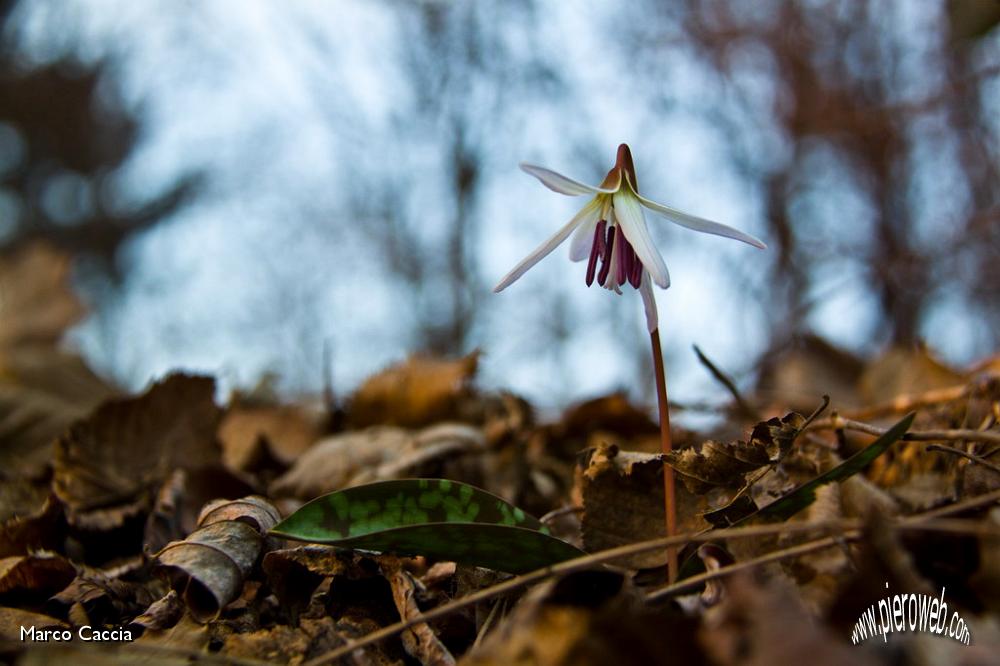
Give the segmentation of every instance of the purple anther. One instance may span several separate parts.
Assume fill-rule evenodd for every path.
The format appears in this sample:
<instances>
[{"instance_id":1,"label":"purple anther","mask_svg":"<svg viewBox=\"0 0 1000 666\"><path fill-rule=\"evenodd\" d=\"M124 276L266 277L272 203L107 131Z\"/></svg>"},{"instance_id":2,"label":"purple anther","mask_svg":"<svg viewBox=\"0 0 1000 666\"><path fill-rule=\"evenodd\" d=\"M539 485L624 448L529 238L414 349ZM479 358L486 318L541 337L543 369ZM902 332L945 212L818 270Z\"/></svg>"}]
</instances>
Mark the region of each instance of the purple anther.
<instances>
[{"instance_id":1,"label":"purple anther","mask_svg":"<svg viewBox=\"0 0 1000 666\"><path fill-rule=\"evenodd\" d=\"M601 220L598 224L595 230L594 238L588 262L586 274L586 286L591 286L595 277L597 263L598 259L602 253L602 246L604 242L604 229L605 221Z\"/></svg>"},{"instance_id":2,"label":"purple anther","mask_svg":"<svg viewBox=\"0 0 1000 666\"><path fill-rule=\"evenodd\" d=\"M612 226L607 229L607 240L604 248L604 252L602 258L602 266L597 278L599 284L604 287L610 271L612 254L615 244L616 228Z\"/></svg>"},{"instance_id":3,"label":"purple anther","mask_svg":"<svg viewBox=\"0 0 1000 666\"><path fill-rule=\"evenodd\" d=\"M631 252L631 247L626 237L622 234L619 240L617 250L616 275L616 281L618 285L624 285L627 281L631 267L629 263Z\"/></svg>"},{"instance_id":4,"label":"purple anther","mask_svg":"<svg viewBox=\"0 0 1000 666\"><path fill-rule=\"evenodd\" d=\"M606 243L607 220L601 219L598 223L595 232L595 245L597 248L597 254L602 255L604 254Z\"/></svg>"},{"instance_id":5,"label":"purple anther","mask_svg":"<svg viewBox=\"0 0 1000 666\"><path fill-rule=\"evenodd\" d=\"M633 265L629 277L629 281L635 289L639 289L641 285L643 271L644 267L640 260L634 254L634 248L633 251Z\"/></svg>"}]
</instances>

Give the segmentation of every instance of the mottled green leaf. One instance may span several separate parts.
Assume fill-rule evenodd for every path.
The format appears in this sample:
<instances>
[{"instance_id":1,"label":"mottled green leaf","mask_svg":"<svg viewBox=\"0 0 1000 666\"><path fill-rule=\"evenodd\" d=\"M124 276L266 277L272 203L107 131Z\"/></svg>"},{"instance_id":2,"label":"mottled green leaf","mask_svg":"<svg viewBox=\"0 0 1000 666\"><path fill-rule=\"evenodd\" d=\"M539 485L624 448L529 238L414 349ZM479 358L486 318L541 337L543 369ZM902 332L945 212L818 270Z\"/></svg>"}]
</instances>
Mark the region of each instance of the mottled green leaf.
<instances>
[{"instance_id":1,"label":"mottled green leaf","mask_svg":"<svg viewBox=\"0 0 1000 666\"><path fill-rule=\"evenodd\" d=\"M372 483L325 495L308 503L276 526L271 532L276 536L342 547L443 559L514 573L520 573L583 555L582 551L550 535L538 520L493 494L463 483L439 479L410 479Z\"/></svg>"},{"instance_id":2,"label":"mottled green leaf","mask_svg":"<svg viewBox=\"0 0 1000 666\"><path fill-rule=\"evenodd\" d=\"M852 456L838 466L800 486L779 499L740 521L741 523L753 519L765 521L780 521L785 520L807 507L815 500L815 493L818 488L829 483L842 481L865 469L869 464L882 454L893 444L904 436L912 423L915 414L911 413L898 422L866 448Z\"/></svg>"}]
</instances>

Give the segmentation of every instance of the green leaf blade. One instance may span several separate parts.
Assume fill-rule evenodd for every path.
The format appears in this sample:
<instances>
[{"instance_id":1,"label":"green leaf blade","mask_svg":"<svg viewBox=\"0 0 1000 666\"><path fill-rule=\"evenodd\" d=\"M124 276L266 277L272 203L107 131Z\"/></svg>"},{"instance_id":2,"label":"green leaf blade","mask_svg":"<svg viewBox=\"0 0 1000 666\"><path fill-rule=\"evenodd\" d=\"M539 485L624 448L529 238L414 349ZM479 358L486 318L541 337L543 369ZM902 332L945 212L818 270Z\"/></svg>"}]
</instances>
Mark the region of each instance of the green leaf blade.
<instances>
[{"instance_id":1,"label":"green leaf blade","mask_svg":"<svg viewBox=\"0 0 1000 666\"><path fill-rule=\"evenodd\" d=\"M306 504L271 530L274 536L341 547L409 555L421 555L515 573L525 572L585 554L572 545L550 536L538 520L493 494L463 483L439 479L407 479L367 484L325 495Z\"/></svg>"}]
</instances>

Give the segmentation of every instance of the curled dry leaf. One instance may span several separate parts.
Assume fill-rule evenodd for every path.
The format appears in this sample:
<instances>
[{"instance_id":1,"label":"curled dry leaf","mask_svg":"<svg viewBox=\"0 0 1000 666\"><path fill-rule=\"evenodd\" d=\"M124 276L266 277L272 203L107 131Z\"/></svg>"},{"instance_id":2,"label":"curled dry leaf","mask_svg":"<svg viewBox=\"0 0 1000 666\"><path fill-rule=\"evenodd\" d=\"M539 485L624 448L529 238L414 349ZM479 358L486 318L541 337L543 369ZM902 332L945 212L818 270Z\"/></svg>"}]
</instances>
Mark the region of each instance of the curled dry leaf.
<instances>
[{"instance_id":1,"label":"curled dry leaf","mask_svg":"<svg viewBox=\"0 0 1000 666\"><path fill-rule=\"evenodd\" d=\"M636 452L620 451L616 446L606 444L584 453L577 470L577 488L575 492L583 501L582 533L585 550L592 552L658 537L664 535L663 476L662 456ZM707 506L707 499L692 494L679 484L676 489L678 532L695 532L709 527L701 517ZM667 560L666 553L656 551L620 559L617 563L636 568L645 568L664 565Z\"/></svg>"},{"instance_id":2,"label":"curled dry leaf","mask_svg":"<svg viewBox=\"0 0 1000 666\"><path fill-rule=\"evenodd\" d=\"M346 417L351 428L358 428L376 424L386 424L407 427L418 427L445 420L462 420L468 411L475 396L471 383L476 373L480 351L475 351L467 356L452 360L413 356L402 362L368 378L350 399Z\"/></svg>"},{"instance_id":3,"label":"curled dry leaf","mask_svg":"<svg viewBox=\"0 0 1000 666\"><path fill-rule=\"evenodd\" d=\"M725 444L709 440L702 444L700 451L690 448L675 450L667 455L667 461L678 473L689 491L701 495L716 487L741 488L746 482L746 474L766 466L777 464L787 453L800 431L805 419L797 413L791 413L780 419L773 418L755 425L748 441L737 441Z\"/></svg>"},{"instance_id":4,"label":"curled dry leaf","mask_svg":"<svg viewBox=\"0 0 1000 666\"><path fill-rule=\"evenodd\" d=\"M220 455L215 436L221 412L214 402L215 383L211 378L175 374L156 384L140 397L107 401L86 419L75 423L56 443L53 486L54 492L65 505L70 523L84 528L107 529L121 525L125 518L149 509L152 504L152 493L175 468L197 468L219 463Z\"/></svg>"},{"instance_id":5,"label":"curled dry leaf","mask_svg":"<svg viewBox=\"0 0 1000 666\"><path fill-rule=\"evenodd\" d=\"M143 543L143 552L150 555L160 550L169 542L182 539L197 527L199 513L207 501L217 498L239 498L253 493L255 489L221 465L215 465L192 470L175 469L158 490L154 505L146 520Z\"/></svg>"},{"instance_id":6,"label":"curled dry leaf","mask_svg":"<svg viewBox=\"0 0 1000 666\"><path fill-rule=\"evenodd\" d=\"M253 569L265 545L265 533L279 521L278 511L264 498L248 497L240 500L216 502L207 505L202 512L199 522L200 527L183 541L172 542L156 555L156 569L182 597L194 618L202 622L214 619L225 606L240 596L244 581Z\"/></svg>"},{"instance_id":7,"label":"curled dry leaf","mask_svg":"<svg viewBox=\"0 0 1000 666\"><path fill-rule=\"evenodd\" d=\"M480 452L486 448L485 437L479 429L456 423L444 423L415 432L389 426L380 426L334 436L321 441L301 456L293 467L275 481L270 488L272 496L293 496L303 499L310 499L326 493L367 482L422 475L419 468L431 462L466 452Z\"/></svg>"}]
</instances>

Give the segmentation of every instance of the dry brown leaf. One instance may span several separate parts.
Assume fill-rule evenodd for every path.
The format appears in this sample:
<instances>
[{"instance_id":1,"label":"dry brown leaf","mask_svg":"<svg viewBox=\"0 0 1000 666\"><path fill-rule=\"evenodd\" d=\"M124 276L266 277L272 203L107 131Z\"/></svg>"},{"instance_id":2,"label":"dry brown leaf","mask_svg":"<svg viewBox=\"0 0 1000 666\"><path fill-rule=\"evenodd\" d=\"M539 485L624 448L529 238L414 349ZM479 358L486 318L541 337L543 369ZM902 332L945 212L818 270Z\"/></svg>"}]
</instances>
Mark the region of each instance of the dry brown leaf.
<instances>
[{"instance_id":1,"label":"dry brown leaf","mask_svg":"<svg viewBox=\"0 0 1000 666\"><path fill-rule=\"evenodd\" d=\"M0 525L0 557L7 557L13 555L22 555L32 551L43 550L53 550L62 545L65 524L61 505L47 494L41 508L33 513L9 518ZM0 484L0 506L6 506L7 492L15 484Z\"/></svg>"},{"instance_id":2,"label":"dry brown leaf","mask_svg":"<svg viewBox=\"0 0 1000 666\"><path fill-rule=\"evenodd\" d=\"M37 631L41 631L53 629L58 630L64 630L70 628L65 622L49 616L16 608L6 607L0 607L0 641L6 641L12 643L22 643L21 627L34 627Z\"/></svg>"},{"instance_id":3,"label":"dry brown leaf","mask_svg":"<svg viewBox=\"0 0 1000 666\"><path fill-rule=\"evenodd\" d=\"M710 440L704 442L698 451L694 447L675 450L667 454L667 460L677 472L689 491L702 495L714 487L721 486L737 489L743 487L747 481L746 474L766 466L777 464L789 451L805 420L800 414L791 413L780 419L773 418L755 425L748 441L737 441L725 444Z\"/></svg>"},{"instance_id":4,"label":"dry brown leaf","mask_svg":"<svg viewBox=\"0 0 1000 666\"><path fill-rule=\"evenodd\" d=\"M174 470L158 491L154 506L147 519L144 534L143 551L148 554L154 553L171 541L179 540L198 527L198 517L205 504L213 500L224 501L251 495L256 489L221 465L214 465L191 470L183 469Z\"/></svg>"},{"instance_id":5,"label":"dry brown leaf","mask_svg":"<svg viewBox=\"0 0 1000 666\"><path fill-rule=\"evenodd\" d=\"M169 543L156 555L156 570L182 597L192 616L197 620L203 622L216 618L225 606L239 597L244 581L254 568L265 545L266 534L280 519L277 509L264 498L248 497L241 500L212 503L203 510L199 523L200 527L184 540Z\"/></svg>"},{"instance_id":6,"label":"dry brown leaf","mask_svg":"<svg viewBox=\"0 0 1000 666\"><path fill-rule=\"evenodd\" d=\"M287 467L322 437L324 414L294 405L262 406L250 406L236 405L229 409L220 426L219 437L222 443L224 463L233 470L251 471L259 454L257 448L262 439L270 455Z\"/></svg>"},{"instance_id":7,"label":"dry brown leaf","mask_svg":"<svg viewBox=\"0 0 1000 666\"><path fill-rule=\"evenodd\" d=\"M142 614L134 618L129 625L129 629L133 630L134 635L140 635L147 631L162 631L176 625L183 615L185 608L183 601L175 590L170 590L166 595L152 603Z\"/></svg>"},{"instance_id":8,"label":"dry brown leaf","mask_svg":"<svg viewBox=\"0 0 1000 666\"><path fill-rule=\"evenodd\" d=\"M476 373L480 352L475 351L465 357L449 360L414 356L369 378L362 385L350 399L347 411L347 419L351 428L359 428L379 424L418 427L445 420L462 420L469 400L474 396L471 383Z\"/></svg>"},{"instance_id":9,"label":"dry brown leaf","mask_svg":"<svg viewBox=\"0 0 1000 666\"><path fill-rule=\"evenodd\" d=\"M577 469L577 486L574 492L582 501L584 509L582 521L582 535L585 550L592 552L659 537L665 535L663 464L659 455L622 451L615 446L606 444L584 454ZM676 490L678 532L697 532L710 526L701 517L708 507L705 497L692 494L679 483ZM666 565L667 559L666 552L652 552L620 559L617 563L636 568L646 568Z\"/></svg>"},{"instance_id":10,"label":"dry brown leaf","mask_svg":"<svg viewBox=\"0 0 1000 666\"><path fill-rule=\"evenodd\" d=\"M107 529L119 526L126 517L149 509L155 489L177 468L200 468L219 463L220 456L216 432L221 413L214 401L214 379L176 374L154 385L140 397L106 401L87 419L77 422L57 441L54 468L53 490L67 508L67 516L71 524L93 529Z\"/></svg>"},{"instance_id":11,"label":"dry brown leaf","mask_svg":"<svg viewBox=\"0 0 1000 666\"><path fill-rule=\"evenodd\" d=\"M293 496L303 499L309 499L343 488L363 483L418 475L419 468L431 462L467 452L481 452L487 447L481 430L466 425L444 423L415 432L388 426L378 426L359 431L345 433L322 440L302 455L293 467L271 484L269 493L274 496Z\"/></svg>"},{"instance_id":12,"label":"dry brown leaf","mask_svg":"<svg viewBox=\"0 0 1000 666\"><path fill-rule=\"evenodd\" d=\"M13 598L22 599L28 598L42 601L69 585L76 576L76 568L63 557L53 553L40 552L31 555L6 557L0 560L0 603Z\"/></svg>"},{"instance_id":13,"label":"dry brown leaf","mask_svg":"<svg viewBox=\"0 0 1000 666\"><path fill-rule=\"evenodd\" d=\"M345 574L356 565L356 557L350 551L318 546L303 546L289 549L273 550L265 554L261 565L271 588L275 594L282 608L289 613L293 622L297 619L299 613L309 606L313 594L325 578Z\"/></svg>"}]
</instances>

